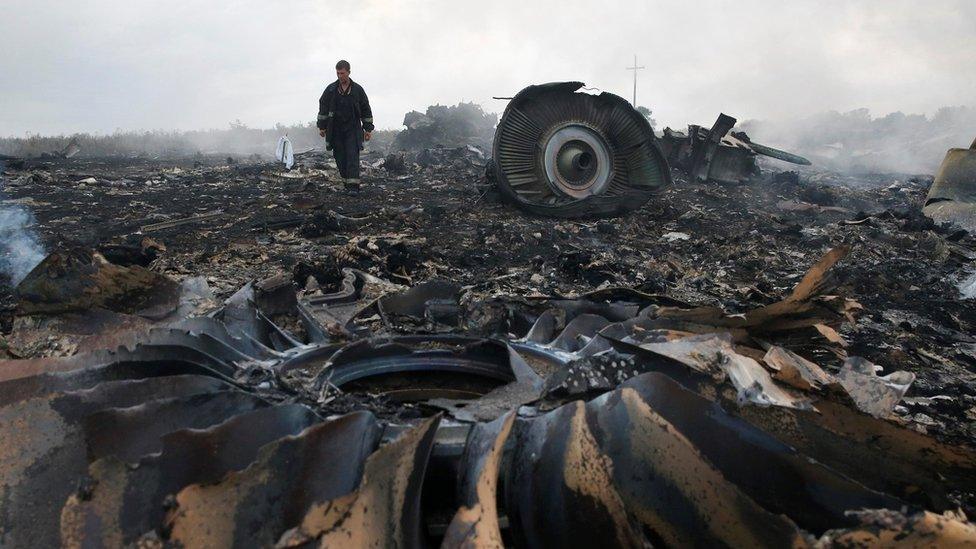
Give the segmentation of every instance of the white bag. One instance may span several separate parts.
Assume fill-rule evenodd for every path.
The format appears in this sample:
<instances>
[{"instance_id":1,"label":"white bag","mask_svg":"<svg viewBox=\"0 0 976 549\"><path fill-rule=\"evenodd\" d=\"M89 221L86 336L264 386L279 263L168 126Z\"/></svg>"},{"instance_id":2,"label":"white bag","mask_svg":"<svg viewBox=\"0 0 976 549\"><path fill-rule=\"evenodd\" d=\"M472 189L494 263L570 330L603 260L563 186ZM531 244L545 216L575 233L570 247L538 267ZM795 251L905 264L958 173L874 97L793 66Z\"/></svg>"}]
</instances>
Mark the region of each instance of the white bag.
<instances>
[{"instance_id":1,"label":"white bag","mask_svg":"<svg viewBox=\"0 0 976 549\"><path fill-rule=\"evenodd\" d=\"M291 169L294 164L294 159L293 148L287 136L282 136L279 140L276 151L275 156L277 160L284 163L287 169Z\"/></svg>"}]
</instances>

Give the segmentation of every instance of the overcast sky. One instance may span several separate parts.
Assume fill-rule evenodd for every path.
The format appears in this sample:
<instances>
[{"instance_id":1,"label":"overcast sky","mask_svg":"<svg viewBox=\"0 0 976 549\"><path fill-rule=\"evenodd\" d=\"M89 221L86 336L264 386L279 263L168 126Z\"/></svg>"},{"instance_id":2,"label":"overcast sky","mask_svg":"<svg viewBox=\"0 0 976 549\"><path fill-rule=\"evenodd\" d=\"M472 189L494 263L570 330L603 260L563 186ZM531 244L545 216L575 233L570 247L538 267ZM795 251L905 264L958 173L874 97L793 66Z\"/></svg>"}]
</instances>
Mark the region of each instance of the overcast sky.
<instances>
[{"instance_id":1,"label":"overcast sky","mask_svg":"<svg viewBox=\"0 0 976 549\"><path fill-rule=\"evenodd\" d=\"M799 116L830 109L870 108L877 115L897 110L927 114L944 105L976 105L976 0L776 1L771 0L653 1L492 0L473 4L458 0L320 1L218 0L206 2L139 0L1 0L0 5L0 136L125 130L224 128L236 118L253 127L315 120L319 93L334 77L334 63L342 57L352 61L354 79L366 87L379 128L399 128L405 111L471 100L499 113L505 105L490 96L510 96L529 83L574 79L630 98L633 55L647 68L639 73L637 102L651 108L659 122L682 128L686 123L711 123L720 110L743 119Z\"/></svg>"}]
</instances>

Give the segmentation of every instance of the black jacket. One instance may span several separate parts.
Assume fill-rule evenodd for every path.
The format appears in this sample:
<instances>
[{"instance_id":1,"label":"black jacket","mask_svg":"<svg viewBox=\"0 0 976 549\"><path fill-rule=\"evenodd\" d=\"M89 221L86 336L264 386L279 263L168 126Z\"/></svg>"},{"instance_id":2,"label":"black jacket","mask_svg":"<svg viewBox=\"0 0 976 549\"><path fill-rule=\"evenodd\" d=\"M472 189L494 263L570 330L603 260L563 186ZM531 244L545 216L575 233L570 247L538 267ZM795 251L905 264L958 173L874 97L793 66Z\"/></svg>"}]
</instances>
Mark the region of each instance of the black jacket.
<instances>
[{"instance_id":1,"label":"black jacket","mask_svg":"<svg viewBox=\"0 0 976 549\"><path fill-rule=\"evenodd\" d=\"M319 109L317 121L317 128L326 130L327 149L331 150L335 134L335 127L334 120L336 100L339 84L338 80L329 85L324 91L319 100ZM361 127L358 133L358 142L361 149L364 140L363 131L372 132L374 128L372 113L368 98L363 88L352 80L350 93L355 99L356 119Z\"/></svg>"}]
</instances>

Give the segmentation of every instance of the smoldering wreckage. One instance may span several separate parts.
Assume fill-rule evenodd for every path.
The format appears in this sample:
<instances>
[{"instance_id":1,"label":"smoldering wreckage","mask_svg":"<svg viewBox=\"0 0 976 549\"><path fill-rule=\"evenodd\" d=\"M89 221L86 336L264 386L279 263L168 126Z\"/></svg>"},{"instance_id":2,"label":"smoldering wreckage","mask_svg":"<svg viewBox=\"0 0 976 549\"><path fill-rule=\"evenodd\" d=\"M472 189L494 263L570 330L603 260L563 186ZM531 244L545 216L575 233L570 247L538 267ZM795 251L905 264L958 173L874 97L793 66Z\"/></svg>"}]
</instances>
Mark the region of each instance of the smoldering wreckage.
<instances>
[{"instance_id":1,"label":"smoldering wreckage","mask_svg":"<svg viewBox=\"0 0 976 549\"><path fill-rule=\"evenodd\" d=\"M935 180L785 171L760 155L805 165L805 159L752 142L723 114L713 126L655 136L644 118L616 95L579 93L580 82L529 86L510 101L496 129L491 155L469 145L365 156L367 187L349 196L322 152L298 153L290 170L263 160L54 158L6 160L5 203L31 208L39 230L55 249L5 296L5 353L0 374L0 542L4 546L563 546L961 546L976 543L972 514L976 503L976 308L965 295L976 251L972 222L976 150L952 150Z\"/></svg>"}]
</instances>

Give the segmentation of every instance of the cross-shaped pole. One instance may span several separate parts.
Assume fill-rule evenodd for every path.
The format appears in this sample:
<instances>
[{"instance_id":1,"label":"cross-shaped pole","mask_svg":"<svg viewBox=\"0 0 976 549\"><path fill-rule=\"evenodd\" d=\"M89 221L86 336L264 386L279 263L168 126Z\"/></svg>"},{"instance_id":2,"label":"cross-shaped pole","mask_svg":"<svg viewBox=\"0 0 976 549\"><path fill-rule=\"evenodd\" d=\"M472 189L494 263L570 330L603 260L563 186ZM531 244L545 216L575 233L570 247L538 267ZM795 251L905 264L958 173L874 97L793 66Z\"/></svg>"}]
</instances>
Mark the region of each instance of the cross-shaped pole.
<instances>
[{"instance_id":1,"label":"cross-shaped pole","mask_svg":"<svg viewBox=\"0 0 976 549\"><path fill-rule=\"evenodd\" d=\"M626 68L626 70L632 70L634 73L633 96L633 105L636 109L636 97L637 75L637 71L644 69L647 67L637 65L637 57L635 53L634 60L634 66Z\"/></svg>"}]
</instances>

